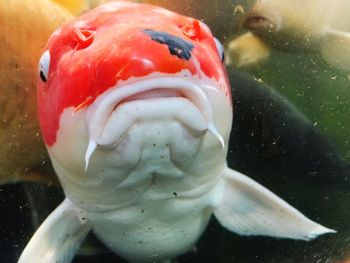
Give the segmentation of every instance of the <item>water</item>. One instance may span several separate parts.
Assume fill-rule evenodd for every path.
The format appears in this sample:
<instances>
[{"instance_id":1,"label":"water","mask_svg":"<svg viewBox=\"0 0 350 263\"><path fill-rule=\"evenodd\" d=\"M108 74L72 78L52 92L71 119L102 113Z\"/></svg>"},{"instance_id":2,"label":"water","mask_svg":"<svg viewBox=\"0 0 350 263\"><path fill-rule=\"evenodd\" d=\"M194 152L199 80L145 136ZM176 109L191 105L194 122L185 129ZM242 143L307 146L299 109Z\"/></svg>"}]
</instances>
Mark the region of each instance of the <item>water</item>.
<instances>
[{"instance_id":1,"label":"water","mask_svg":"<svg viewBox=\"0 0 350 263\"><path fill-rule=\"evenodd\" d=\"M281 263L298 262L302 263L319 262L344 263L350 261L350 190L350 86L350 71L338 68L331 64L319 53L305 49L280 49L272 44L270 56L264 63L238 69L233 64L227 68L233 91L234 119L228 156L229 166L241 171L265 186L311 218L324 225L337 230L337 234L325 235L309 242L263 237L242 237L226 230L213 218L202 237L192 251L178 258L175 262L275 262ZM15 262L36 228L49 212L54 209L63 197L61 189L55 182L45 183L18 183L8 183L0 187L0 205L3 211L0 220L0 244L1 262ZM177 5L172 1L154 1L188 15L193 15L206 21L226 47L230 41L244 32L237 30L242 20L255 1L199 1L180 1ZM26 173L30 176L45 174L44 178L53 178L52 169L41 147L34 148L18 138L17 149L21 149L25 152L39 152L36 157L35 168ZM99 256L77 256L73 262L125 262L101 247ZM16 69L23 80L16 79L20 84L27 83L32 86L34 82L29 76L36 74L36 69L27 74L24 69L27 64L23 64L23 54L17 54L20 67ZM8 166L7 153L4 151L0 178L8 178L13 175L5 172L21 166L21 160ZM0 67L1 76L7 81L14 76L8 73L7 66ZM10 41L11 35L0 31L2 39ZM6 126L1 126L5 139L1 141L6 143ZM16 101L16 94L11 94L11 101ZM38 127L34 127L30 132L36 134ZM6 96L6 90L2 89L1 96ZM16 135L10 142L16 144ZM3 43L0 50L8 49ZM35 115L30 111L28 119ZM16 127L10 133L16 134Z\"/></svg>"}]
</instances>

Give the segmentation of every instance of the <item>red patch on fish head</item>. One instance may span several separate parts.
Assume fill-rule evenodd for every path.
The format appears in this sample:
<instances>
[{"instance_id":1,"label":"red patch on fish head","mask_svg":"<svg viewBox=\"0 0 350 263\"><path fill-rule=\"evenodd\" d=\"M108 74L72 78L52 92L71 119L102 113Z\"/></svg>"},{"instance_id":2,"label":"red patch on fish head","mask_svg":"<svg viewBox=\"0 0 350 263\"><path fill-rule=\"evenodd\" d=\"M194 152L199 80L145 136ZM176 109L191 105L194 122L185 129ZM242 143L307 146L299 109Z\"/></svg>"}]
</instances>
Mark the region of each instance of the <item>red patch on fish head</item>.
<instances>
[{"instance_id":1,"label":"red patch on fish head","mask_svg":"<svg viewBox=\"0 0 350 263\"><path fill-rule=\"evenodd\" d=\"M47 46L51 58L46 82L39 80L38 90L39 117L46 144L50 146L56 141L56 135L59 128L59 119L64 109L71 107L78 109L84 108L90 104L101 94L118 83L133 78L140 78L155 72L167 74L174 74L187 69L191 74L200 76L199 71L207 77L216 79L229 98L230 96L230 88L212 35L206 25L192 18L182 16L155 6L127 3L111 2L84 14L80 18L65 25L56 31L51 37ZM193 47L190 51L191 58L186 57L182 51L171 47L172 43ZM194 62L193 57L198 61L199 67Z\"/></svg>"}]
</instances>

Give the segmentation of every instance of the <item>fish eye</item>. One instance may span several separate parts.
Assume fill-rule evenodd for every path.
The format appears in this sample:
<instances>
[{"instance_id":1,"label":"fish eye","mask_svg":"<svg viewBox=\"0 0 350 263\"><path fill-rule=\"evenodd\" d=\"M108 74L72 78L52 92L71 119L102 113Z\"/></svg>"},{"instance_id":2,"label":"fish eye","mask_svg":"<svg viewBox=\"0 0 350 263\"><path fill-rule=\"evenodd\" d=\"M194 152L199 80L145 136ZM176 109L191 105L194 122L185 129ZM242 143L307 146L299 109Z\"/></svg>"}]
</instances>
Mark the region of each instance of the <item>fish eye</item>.
<instances>
[{"instance_id":1,"label":"fish eye","mask_svg":"<svg viewBox=\"0 0 350 263\"><path fill-rule=\"evenodd\" d=\"M48 78L49 67L50 63L50 56L49 49L42 54L42 55L39 62L39 71L40 77L43 82L47 82Z\"/></svg>"},{"instance_id":2,"label":"fish eye","mask_svg":"<svg viewBox=\"0 0 350 263\"><path fill-rule=\"evenodd\" d=\"M216 38L214 38L218 53L219 53L220 58L222 62L224 62L224 58L225 58L224 54L224 50L223 46L220 41Z\"/></svg>"}]
</instances>

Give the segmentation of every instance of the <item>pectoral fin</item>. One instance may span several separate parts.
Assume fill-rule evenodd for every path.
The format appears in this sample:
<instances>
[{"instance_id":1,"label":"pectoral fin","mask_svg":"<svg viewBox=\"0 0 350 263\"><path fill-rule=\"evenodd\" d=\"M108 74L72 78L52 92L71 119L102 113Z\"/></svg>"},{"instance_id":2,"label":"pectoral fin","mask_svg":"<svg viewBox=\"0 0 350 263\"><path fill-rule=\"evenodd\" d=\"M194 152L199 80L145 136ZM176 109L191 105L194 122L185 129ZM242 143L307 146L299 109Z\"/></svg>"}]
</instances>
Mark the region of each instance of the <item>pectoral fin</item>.
<instances>
[{"instance_id":1,"label":"pectoral fin","mask_svg":"<svg viewBox=\"0 0 350 263\"><path fill-rule=\"evenodd\" d=\"M70 200L66 198L48 217L39 228L31 239L24 250L18 262L19 263L57 263L55 262L66 263L71 262L74 255L91 228L89 223L84 216L84 212L76 207Z\"/></svg>"},{"instance_id":2,"label":"pectoral fin","mask_svg":"<svg viewBox=\"0 0 350 263\"><path fill-rule=\"evenodd\" d=\"M222 225L229 230L242 235L264 235L276 237L298 239L309 240L325 233L334 233L335 231L324 227L310 220L297 210L280 198L258 183L242 174L231 169L227 168L224 173L225 187L223 198L220 205L214 211L215 216Z\"/></svg>"},{"instance_id":3,"label":"pectoral fin","mask_svg":"<svg viewBox=\"0 0 350 263\"><path fill-rule=\"evenodd\" d=\"M348 32L329 29L326 31L326 35L325 40L321 48L321 52L324 59L331 65L345 71L350 71L350 33Z\"/></svg>"}]
</instances>

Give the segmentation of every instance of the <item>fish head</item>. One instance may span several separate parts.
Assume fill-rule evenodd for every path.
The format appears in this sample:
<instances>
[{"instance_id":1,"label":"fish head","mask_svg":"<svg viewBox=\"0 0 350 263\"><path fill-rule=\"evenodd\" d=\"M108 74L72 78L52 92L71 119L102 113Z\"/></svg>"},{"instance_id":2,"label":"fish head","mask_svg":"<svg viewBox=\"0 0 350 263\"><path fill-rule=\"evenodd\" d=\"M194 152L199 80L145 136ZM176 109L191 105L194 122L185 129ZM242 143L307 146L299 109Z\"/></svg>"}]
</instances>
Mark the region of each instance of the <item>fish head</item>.
<instances>
[{"instance_id":1,"label":"fish head","mask_svg":"<svg viewBox=\"0 0 350 263\"><path fill-rule=\"evenodd\" d=\"M210 171L223 168L231 126L232 112L231 91L223 64L223 50L206 25L198 20L180 15L156 6L119 1L105 4L84 14L77 19L59 28L50 38L40 61L38 87L38 96L39 118L43 136L56 171L64 187L74 185L77 193L76 185L100 185L102 180L119 184L136 171L140 174L161 173L170 177L180 173L194 173L202 175L213 176Z\"/></svg>"},{"instance_id":2,"label":"fish head","mask_svg":"<svg viewBox=\"0 0 350 263\"><path fill-rule=\"evenodd\" d=\"M282 27L282 17L280 11L278 7L278 3L276 4L271 0L258 0L253 6L251 10L248 13L245 19L244 23L244 27L252 31L257 35L266 36L273 34L280 31Z\"/></svg>"}]
</instances>

